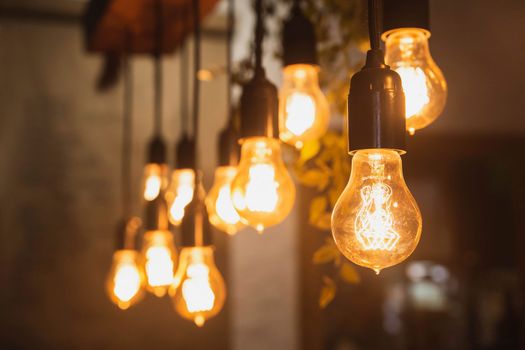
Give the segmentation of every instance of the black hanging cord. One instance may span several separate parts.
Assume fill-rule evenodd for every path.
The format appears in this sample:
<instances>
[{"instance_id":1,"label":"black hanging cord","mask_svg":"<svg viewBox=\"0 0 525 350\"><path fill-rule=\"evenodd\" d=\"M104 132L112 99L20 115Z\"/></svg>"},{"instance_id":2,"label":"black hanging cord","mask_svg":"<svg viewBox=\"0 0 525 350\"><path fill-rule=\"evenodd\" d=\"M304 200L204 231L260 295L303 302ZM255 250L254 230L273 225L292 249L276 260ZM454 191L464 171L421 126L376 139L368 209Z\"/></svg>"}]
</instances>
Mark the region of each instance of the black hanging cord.
<instances>
[{"instance_id":1,"label":"black hanging cord","mask_svg":"<svg viewBox=\"0 0 525 350\"><path fill-rule=\"evenodd\" d=\"M379 50L380 48L381 21L381 8L382 4L381 0L368 0L368 25L369 29L370 45L372 50Z\"/></svg>"},{"instance_id":2,"label":"black hanging cord","mask_svg":"<svg viewBox=\"0 0 525 350\"><path fill-rule=\"evenodd\" d=\"M256 72L258 71L262 71L262 47L264 34L263 11L262 0L255 0L256 25L255 28L255 68Z\"/></svg>"},{"instance_id":3,"label":"black hanging cord","mask_svg":"<svg viewBox=\"0 0 525 350\"><path fill-rule=\"evenodd\" d=\"M180 78L180 103L181 125L182 134L187 136L189 131L189 119L188 96L188 86L189 52L187 42L187 40L184 40L181 46ZM182 13L182 22L183 24L182 31L184 34L189 31L189 19L191 6L185 3Z\"/></svg>"},{"instance_id":4,"label":"black hanging cord","mask_svg":"<svg viewBox=\"0 0 525 350\"><path fill-rule=\"evenodd\" d=\"M198 77L198 73L200 69L201 39L200 16L200 4L199 0L193 0L193 10L194 32L194 48L193 91L193 126L194 152L195 159L194 164L194 169L197 178L199 163L198 150L199 128L199 115L200 85Z\"/></svg>"},{"instance_id":5,"label":"black hanging cord","mask_svg":"<svg viewBox=\"0 0 525 350\"><path fill-rule=\"evenodd\" d=\"M162 87L162 64L161 60L162 50L163 28L162 13L162 4L161 0L155 0L155 16L156 28L155 32L154 65L154 82L155 86L154 99L155 97L154 106L154 132L156 136L160 136L162 128L162 94L163 96Z\"/></svg>"},{"instance_id":6,"label":"black hanging cord","mask_svg":"<svg viewBox=\"0 0 525 350\"><path fill-rule=\"evenodd\" d=\"M129 53L125 52L123 60L123 80L124 84L123 99L123 112L121 162L121 187L122 203L123 217L126 218L131 215L131 167L132 133L132 122L131 118L132 114L133 77L129 61Z\"/></svg>"},{"instance_id":7,"label":"black hanging cord","mask_svg":"<svg viewBox=\"0 0 525 350\"><path fill-rule=\"evenodd\" d=\"M230 121L228 122L233 123L234 113L232 98L233 80L232 73L232 63L233 35L235 22L234 7L234 0L228 0L227 33L227 72L228 76L227 99L227 106L229 114Z\"/></svg>"}]
</instances>

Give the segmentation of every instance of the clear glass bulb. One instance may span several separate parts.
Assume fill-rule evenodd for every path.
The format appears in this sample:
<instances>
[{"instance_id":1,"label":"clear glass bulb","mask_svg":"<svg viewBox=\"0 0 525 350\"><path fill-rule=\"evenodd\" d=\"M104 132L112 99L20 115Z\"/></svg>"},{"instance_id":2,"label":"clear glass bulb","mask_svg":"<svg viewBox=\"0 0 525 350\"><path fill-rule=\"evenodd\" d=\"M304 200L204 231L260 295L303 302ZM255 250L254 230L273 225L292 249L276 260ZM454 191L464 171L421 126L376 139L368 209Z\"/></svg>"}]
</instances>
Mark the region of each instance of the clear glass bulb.
<instances>
[{"instance_id":1,"label":"clear glass bulb","mask_svg":"<svg viewBox=\"0 0 525 350\"><path fill-rule=\"evenodd\" d=\"M447 83L441 71L434 61L430 53L428 42L431 33L423 29L411 28L403 28L385 33L386 45L385 60L388 65L400 75L405 94L406 112L406 125L410 134L414 134L416 130L421 129L432 123L442 112L446 103L447 95Z\"/></svg>"},{"instance_id":2,"label":"clear glass bulb","mask_svg":"<svg viewBox=\"0 0 525 350\"><path fill-rule=\"evenodd\" d=\"M280 91L279 102L279 119L280 137L282 141L299 148L306 142L320 138L327 131L329 120L329 107L326 98L319 87L318 78L318 70L316 66L305 64L295 64L287 66L283 69L284 79L283 85Z\"/></svg>"},{"instance_id":3,"label":"clear glass bulb","mask_svg":"<svg viewBox=\"0 0 525 350\"><path fill-rule=\"evenodd\" d=\"M163 164L151 163L147 163L144 168L144 173L143 184L144 182L143 198L148 201L152 201L157 198L160 193L164 190L167 184L167 179L168 169L167 165Z\"/></svg>"},{"instance_id":4,"label":"clear glass bulb","mask_svg":"<svg viewBox=\"0 0 525 350\"><path fill-rule=\"evenodd\" d=\"M231 192L231 184L237 173L237 167L233 166L221 166L216 169L214 183L206 198L206 205L208 212L209 220L212 225L218 229L231 235L233 235L245 226L242 222L240 216L234 207Z\"/></svg>"},{"instance_id":5,"label":"clear glass bulb","mask_svg":"<svg viewBox=\"0 0 525 350\"><path fill-rule=\"evenodd\" d=\"M195 178L194 170L190 169L177 169L172 172L172 177L170 185L166 195L169 210L168 212L170 221L173 225L178 226L181 224L185 212L185 208L191 201L193 197Z\"/></svg>"},{"instance_id":6,"label":"clear glass bulb","mask_svg":"<svg viewBox=\"0 0 525 350\"><path fill-rule=\"evenodd\" d=\"M137 262L137 253L135 250L125 249L114 251L112 266L108 275L106 283L106 290L112 302L117 305L120 309L125 310L138 301L139 301L143 294L143 290L144 276Z\"/></svg>"},{"instance_id":7,"label":"clear glass bulb","mask_svg":"<svg viewBox=\"0 0 525 350\"><path fill-rule=\"evenodd\" d=\"M415 249L419 241L422 229L422 218L417 204L406 185L403 177L401 158L397 151L385 149L358 150L353 157L350 179L346 187L335 205L332 215L332 233L337 246L344 256L356 264L370 268L379 273L381 269L398 264L407 258Z\"/></svg>"},{"instance_id":8,"label":"clear glass bulb","mask_svg":"<svg viewBox=\"0 0 525 350\"><path fill-rule=\"evenodd\" d=\"M141 261L146 275L147 289L158 297L164 296L172 283L177 263L177 254L174 243L172 233L168 231L156 230L158 231L149 231L144 234L143 247L141 253Z\"/></svg>"},{"instance_id":9,"label":"clear glass bulb","mask_svg":"<svg viewBox=\"0 0 525 350\"><path fill-rule=\"evenodd\" d=\"M183 248L181 252L179 267L176 274L172 294L174 305L176 310L182 317L192 321L199 327L203 326L205 321L217 315L221 310L224 304L226 293L226 289L224 281L214 262L214 254L212 246L199 246Z\"/></svg>"},{"instance_id":10,"label":"clear glass bulb","mask_svg":"<svg viewBox=\"0 0 525 350\"><path fill-rule=\"evenodd\" d=\"M237 175L232 183L232 196L234 206L244 222L253 227L260 233L267 227L280 223L290 212L293 207L295 198L295 185L282 161L279 140L271 138L253 137L245 140L242 145L241 156Z\"/></svg>"}]
</instances>

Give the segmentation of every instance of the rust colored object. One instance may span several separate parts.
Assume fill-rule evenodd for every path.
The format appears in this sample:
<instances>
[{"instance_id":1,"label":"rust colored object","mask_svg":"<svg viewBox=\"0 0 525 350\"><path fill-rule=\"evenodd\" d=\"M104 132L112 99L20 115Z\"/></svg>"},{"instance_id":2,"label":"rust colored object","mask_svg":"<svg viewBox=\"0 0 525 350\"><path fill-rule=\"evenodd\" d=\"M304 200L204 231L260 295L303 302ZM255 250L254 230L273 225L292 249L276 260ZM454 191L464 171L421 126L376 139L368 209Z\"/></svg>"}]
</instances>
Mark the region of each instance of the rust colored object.
<instances>
[{"instance_id":1,"label":"rust colored object","mask_svg":"<svg viewBox=\"0 0 525 350\"><path fill-rule=\"evenodd\" d=\"M157 52L157 35L158 31L157 16L157 0L91 0L87 7L84 18L86 48L88 52L117 54L127 51L133 54L151 54ZM166 54L174 52L188 34L192 32L194 27L192 12L192 0L160 0L162 36L160 52ZM200 0L200 15L201 21L214 7L218 0Z\"/></svg>"}]
</instances>

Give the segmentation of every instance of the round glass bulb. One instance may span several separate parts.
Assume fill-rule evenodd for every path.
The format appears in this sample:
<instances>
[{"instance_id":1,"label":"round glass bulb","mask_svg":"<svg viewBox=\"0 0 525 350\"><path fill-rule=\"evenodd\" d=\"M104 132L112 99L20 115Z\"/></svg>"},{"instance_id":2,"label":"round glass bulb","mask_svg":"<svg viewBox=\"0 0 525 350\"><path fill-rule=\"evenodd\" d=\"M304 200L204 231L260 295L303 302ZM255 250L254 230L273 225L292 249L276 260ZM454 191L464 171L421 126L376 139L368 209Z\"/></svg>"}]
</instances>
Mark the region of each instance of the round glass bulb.
<instances>
[{"instance_id":1,"label":"round glass bulb","mask_svg":"<svg viewBox=\"0 0 525 350\"><path fill-rule=\"evenodd\" d=\"M299 148L306 142L320 138L327 131L329 120L329 107L326 98L319 87L318 78L318 70L316 66L305 64L295 64L287 66L283 69L284 80L279 96L279 119L280 137L282 141Z\"/></svg>"},{"instance_id":2,"label":"round glass bulb","mask_svg":"<svg viewBox=\"0 0 525 350\"><path fill-rule=\"evenodd\" d=\"M158 297L164 296L172 283L177 261L177 253L174 245L172 232L166 231L158 230L156 231L149 231L144 234L143 247L141 251L141 262L146 275L147 290L151 292Z\"/></svg>"},{"instance_id":3,"label":"round glass bulb","mask_svg":"<svg viewBox=\"0 0 525 350\"><path fill-rule=\"evenodd\" d=\"M194 170L190 169L178 169L173 171L170 185L166 194L166 198L168 205L168 209L169 219L172 224L176 226L180 225L184 216L185 208L192 200L194 191L195 180Z\"/></svg>"},{"instance_id":4,"label":"round glass bulb","mask_svg":"<svg viewBox=\"0 0 525 350\"><path fill-rule=\"evenodd\" d=\"M241 156L237 174L232 183L232 193L233 203L243 222L253 227L260 233L267 227L280 223L290 212L293 207L295 198L295 185L288 172L281 157L279 140L271 138L255 137L245 139L242 145Z\"/></svg>"},{"instance_id":5,"label":"round glass bulb","mask_svg":"<svg viewBox=\"0 0 525 350\"><path fill-rule=\"evenodd\" d=\"M163 164L151 163L147 163L144 168L143 183L143 198L148 201L152 201L158 197L160 193L164 190L167 185L167 179L168 169L167 165Z\"/></svg>"},{"instance_id":6,"label":"round glass bulb","mask_svg":"<svg viewBox=\"0 0 525 350\"><path fill-rule=\"evenodd\" d=\"M411 28L403 28L385 33L386 43L385 62L400 75L405 95L406 113L406 127L410 134L414 134L416 130L424 128L436 120L443 110L447 100L447 83L440 69L434 61L430 53L428 42L431 33L423 29Z\"/></svg>"},{"instance_id":7,"label":"round glass bulb","mask_svg":"<svg viewBox=\"0 0 525 350\"><path fill-rule=\"evenodd\" d=\"M401 157L396 151L384 149L358 150L353 157L350 179L346 187L336 203L332 215L331 223L333 236L337 246L344 256L356 264L373 269L377 273L384 268L398 264L407 258L415 249L419 241L422 229L422 218L417 204L406 185L403 177Z\"/></svg>"},{"instance_id":8,"label":"round glass bulb","mask_svg":"<svg viewBox=\"0 0 525 350\"><path fill-rule=\"evenodd\" d=\"M144 276L137 262L137 254L136 250L124 249L115 251L113 255L113 262L106 281L106 289L111 301L123 310L127 309L141 299L143 295L143 286Z\"/></svg>"},{"instance_id":9,"label":"round glass bulb","mask_svg":"<svg viewBox=\"0 0 525 350\"><path fill-rule=\"evenodd\" d=\"M234 207L231 192L231 184L237 173L237 167L233 166L221 166L216 169L214 183L206 198L206 205L208 212L209 220L212 225L218 229L231 235L233 235L245 226L242 222L240 216Z\"/></svg>"},{"instance_id":10,"label":"round glass bulb","mask_svg":"<svg viewBox=\"0 0 525 350\"><path fill-rule=\"evenodd\" d=\"M174 288L172 294L173 300L176 311L184 318L193 321L196 325L200 327L204 325L205 321L217 315L221 310L224 304L226 293L226 289L224 281L214 262L214 254L212 246L184 247L181 252L179 267L175 276Z\"/></svg>"}]
</instances>

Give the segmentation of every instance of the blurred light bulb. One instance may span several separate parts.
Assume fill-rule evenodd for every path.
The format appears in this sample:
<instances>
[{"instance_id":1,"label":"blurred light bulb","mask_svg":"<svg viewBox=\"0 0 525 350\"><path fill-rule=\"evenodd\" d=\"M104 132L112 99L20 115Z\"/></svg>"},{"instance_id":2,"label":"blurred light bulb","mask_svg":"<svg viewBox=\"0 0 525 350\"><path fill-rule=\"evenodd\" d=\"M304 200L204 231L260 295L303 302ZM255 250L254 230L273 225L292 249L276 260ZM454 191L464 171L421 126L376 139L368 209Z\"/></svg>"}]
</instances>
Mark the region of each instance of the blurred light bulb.
<instances>
[{"instance_id":1,"label":"blurred light bulb","mask_svg":"<svg viewBox=\"0 0 525 350\"><path fill-rule=\"evenodd\" d=\"M279 101L279 116L280 138L285 142L299 148L307 141L311 141L320 137L326 132L329 121L329 108L325 97L319 87L318 80L318 71L315 66L306 64L293 64L285 67L283 71L284 75L284 79L283 86L280 92Z\"/></svg>"},{"instance_id":2,"label":"blurred light bulb","mask_svg":"<svg viewBox=\"0 0 525 350\"><path fill-rule=\"evenodd\" d=\"M241 221L240 216L234 207L231 192L231 184L237 173L237 167L233 166L220 166L215 172L215 178L214 183L206 198L206 204L210 222L214 227L231 235L234 234L245 226Z\"/></svg>"},{"instance_id":3,"label":"blurred light bulb","mask_svg":"<svg viewBox=\"0 0 525 350\"><path fill-rule=\"evenodd\" d=\"M142 295L143 275L137 263L137 253L135 250L125 249L114 251L113 258L113 263L107 279L106 286L108 294L112 302L116 304L120 309L125 310L138 301Z\"/></svg>"},{"instance_id":4,"label":"blurred light bulb","mask_svg":"<svg viewBox=\"0 0 525 350\"><path fill-rule=\"evenodd\" d=\"M172 224L176 226L180 225L184 216L185 208L192 200L194 191L194 171L191 169L177 169L172 172L172 177L169 189L166 194L166 199L168 203L169 211L169 219Z\"/></svg>"},{"instance_id":5,"label":"blurred light bulb","mask_svg":"<svg viewBox=\"0 0 525 350\"><path fill-rule=\"evenodd\" d=\"M407 187L403 178L401 158L396 151L384 149L358 150L353 157L351 174L348 184L339 198L334 208L332 216L332 231L334 239L340 251L349 259L356 264L370 268L379 273L381 269L398 264L407 258L417 246L420 238L422 227L422 219L418 206Z\"/></svg>"},{"instance_id":6,"label":"blurred light bulb","mask_svg":"<svg viewBox=\"0 0 525 350\"><path fill-rule=\"evenodd\" d=\"M147 289L158 297L162 297L167 291L172 283L177 260L177 256L171 232L158 230L156 231L149 231L145 233L141 255L143 265L146 275Z\"/></svg>"},{"instance_id":7,"label":"blurred light bulb","mask_svg":"<svg viewBox=\"0 0 525 350\"><path fill-rule=\"evenodd\" d=\"M204 325L205 321L213 317L219 313L223 306L226 294L226 288L222 277L215 264L213 250L211 246L199 246L193 247L182 248L179 267L176 274L174 287L172 293L175 309L182 317L193 321L196 325L200 327Z\"/></svg>"},{"instance_id":8,"label":"blurred light bulb","mask_svg":"<svg viewBox=\"0 0 525 350\"><path fill-rule=\"evenodd\" d=\"M293 207L295 198L295 186L282 160L279 141L271 138L253 137L243 141L240 161L237 175L232 183L232 192L233 204L243 221L256 229L260 234L267 227L280 223L289 213Z\"/></svg>"},{"instance_id":9,"label":"blurred light bulb","mask_svg":"<svg viewBox=\"0 0 525 350\"><path fill-rule=\"evenodd\" d=\"M158 196L165 187L167 182L166 178L168 169L165 164L150 163L145 165L144 172L144 190L143 195L144 199L148 201L152 201L158 197Z\"/></svg>"},{"instance_id":10,"label":"blurred light bulb","mask_svg":"<svg viewBox=\"0 0 525 350\"><path fill-rule=\"evenodd\" d=\"M385 59L387 64L400 75L405 95L407 125L407 129L411 135L417 130L425 127L434 121L443 112L447 97L447 85L443 74L430 55L428 44L429 32L423 29L411 28L402 28L385 33L383 38L386 42L386 48Z\"/></svg>"}]
</instances>

